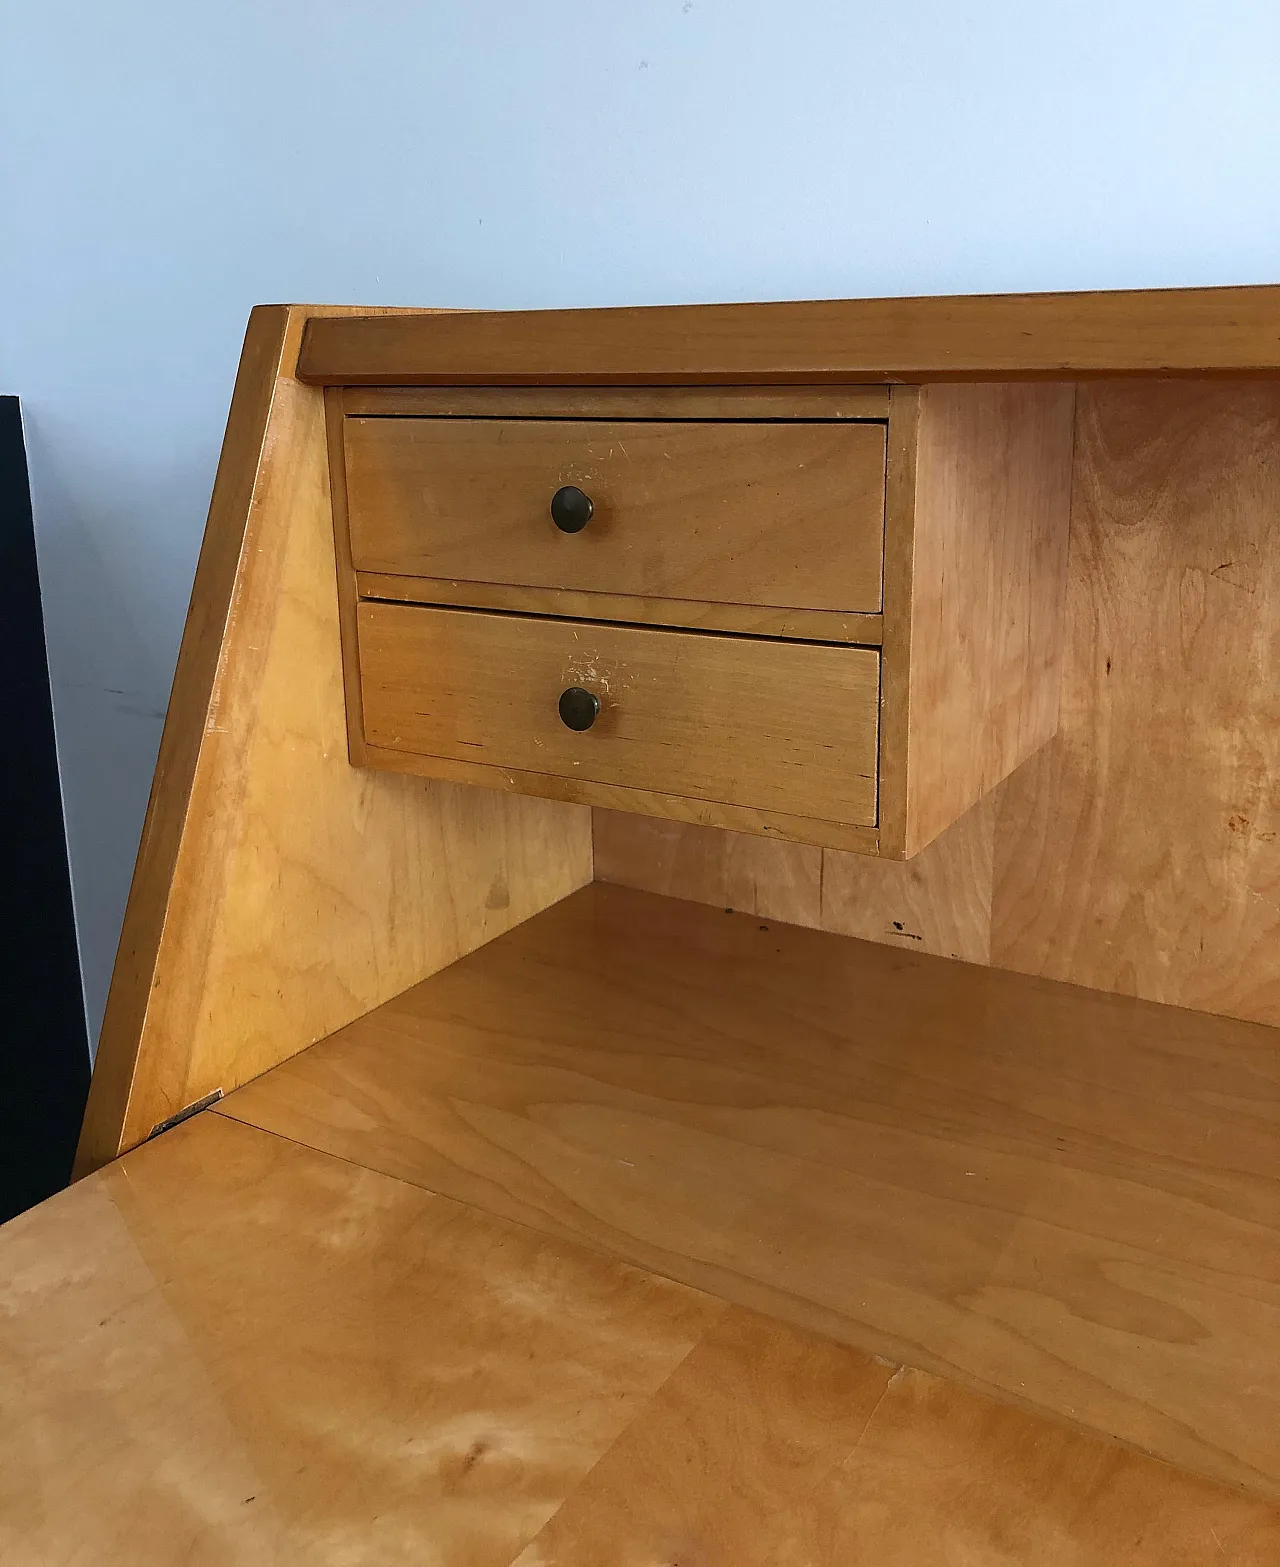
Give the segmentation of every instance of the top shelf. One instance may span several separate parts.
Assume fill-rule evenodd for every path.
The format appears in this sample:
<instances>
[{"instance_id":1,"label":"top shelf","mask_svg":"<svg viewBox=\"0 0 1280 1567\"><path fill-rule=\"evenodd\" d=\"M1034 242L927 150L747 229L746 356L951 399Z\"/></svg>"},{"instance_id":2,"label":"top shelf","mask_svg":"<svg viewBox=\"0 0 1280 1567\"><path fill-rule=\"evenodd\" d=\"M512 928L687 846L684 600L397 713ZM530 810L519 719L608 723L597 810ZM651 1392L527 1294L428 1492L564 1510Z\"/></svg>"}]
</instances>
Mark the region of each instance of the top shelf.
<instances>
[{"instance_id":1,"label":"top shelf","mask_svg":"<svg viewBox=\"0 0 1280 1567\"><path fill-rule=\"evenodd\" d=\"M299 379L321 385L745 385L998 379L1071 379L1098 376L1280 376L1280 285L1223 288L935 297L507 312L417 311L314 317L306 325L298 366Z\"/></svg>"}]
</instances>

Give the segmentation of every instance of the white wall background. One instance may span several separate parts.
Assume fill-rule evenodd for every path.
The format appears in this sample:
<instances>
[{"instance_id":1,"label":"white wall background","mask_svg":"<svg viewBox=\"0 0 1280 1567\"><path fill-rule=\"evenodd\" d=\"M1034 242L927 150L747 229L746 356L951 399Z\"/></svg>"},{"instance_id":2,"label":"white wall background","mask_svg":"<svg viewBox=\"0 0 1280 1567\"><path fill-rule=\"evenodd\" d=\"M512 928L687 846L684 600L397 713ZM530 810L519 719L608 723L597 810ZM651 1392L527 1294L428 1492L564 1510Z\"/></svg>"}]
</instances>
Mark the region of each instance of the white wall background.
<instances>
[{"instance_id":1,"label":"white wall background","mask_svg":"<svg viewBox=\"0 0 1280 1567\"><path fill-rule=\"evenodd\" d=\"M518 307L943 292L1280 281L1280 4L1275 0L1079 0L1068 6L1006 0L588 0L229 0L177 6L154 0L0 0L0 388L24 398L57 719L91 1027L99 1024L245 319L252 303L287 300Z\"/></svg>"}]
</instances>

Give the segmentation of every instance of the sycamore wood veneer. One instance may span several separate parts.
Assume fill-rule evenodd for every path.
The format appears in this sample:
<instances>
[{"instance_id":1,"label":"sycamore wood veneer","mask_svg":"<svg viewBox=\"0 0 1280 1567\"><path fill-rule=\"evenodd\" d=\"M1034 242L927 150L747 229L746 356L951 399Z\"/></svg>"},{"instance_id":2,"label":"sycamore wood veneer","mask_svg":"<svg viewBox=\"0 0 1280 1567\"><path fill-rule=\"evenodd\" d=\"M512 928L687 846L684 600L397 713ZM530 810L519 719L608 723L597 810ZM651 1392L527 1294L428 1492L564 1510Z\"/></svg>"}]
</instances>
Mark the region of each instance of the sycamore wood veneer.
<instances>
[{"instance_id":1,"label":"sycamore wood veneer","mask_svg":"<svg viewBox=\"0 0 1280 1567\"><path fill-rule=\"evenodd\" d=\"M91 1171L193 1105L336 1038L221 1107L470 1200L816 1330L923 1363L1272 1497L1280 1494L1275 1036L1263 1030L999 972L1002 968L1280 1022L1280 554L1280 290L862 303L496 317L264 307L250 323L103 1031L77 1168ZM669 583L493 584L481 601L462 576L420 602L410 574L356 570L333 458L342 418L773 422L798 418L885 430L883 604L720 604L672 597ZM501 624L521 673L537 654L512 628L611 624L618 635L813 651L851 671L880 660L875 823L843 847L805 841L795 809L740 835L664 799L534 796L484 762L456 761L447 780L394 770L406 753L367 744L359 677L361 615L385 624ZM980 972L812 933L757 929L777 916L990 964ZM626 880L752 911L748 922L596 886ZM841 718L853 756L873 732L864 695ZM760 955L733 947L744 924Z\"/></svg>"},{"instance_id":2,"label":"sycamore wood veneer","mask_svg":"<svg viewBox=\"0 0 1280 1567\"><path fill-rule=\"evenodd\" d=\"M0 1408L0 1559L15 1567L261 1564L265 1567L424 1567L598 1567L615 1561L729 1567L786 1561L835 1567L937 1567L941 1540L953 1561L1072 1567L1272 1567L1280 1554L1280 1508L1115 1445L562 1241L208 1112L0 1229Z\"/></svg>"},{"instance_id":3,"label":"sycamore wood veneer","mask_svg":"<svg viewBox=\"0 0 1280 1567\"><path fill-rule=\"evenodd\" d=\"M705 601L762 608L879 614L883 590L886 430L882 420L804 420L784 414L785 394L773 419L682 417L677 395L671 417L625 420L593 413L576 417L504 417L509 395L498 393L480 418L344 415L341 428L352 561L358 571L662 599ZM551 524L547 502L563 483L590 490L595 511L585 532L568 536Z\"/></svg>"},{"instance_id":4,"label":"sycamore wood veneer","mask_svg":"<svg viewBox=\"0 0 1280 1567\"><path fill-rule=\"evenodd\" d=\"M424 774L895 858L911 857L1051 737L1057 724L1066 566L1074 386L1013 384L907 387L828 394L780 389L575 391L557 408L554 388L330 393L330 445L352 752L356 764ZM583 533L561 534L546 514L549 496L564 483L589 489L598 511ZM601 721L585 734L565 734L554 705L566 685L585 685L602 703ZM879 652L783 645L780 637L860 643ZM656 418L621 420L628 402L639 408L661 391ZM597 624L608 619L651 629L646 636ZM440 615L437 605L500 613Z\"/></svg>"},{"instance_id":5,"label":"sycamore wood veneer","mask_svg":"<svg viewBox=\"0 0 1280 1567\"><path fill-rule=\"evenodd\" d=\"M1060 735L906 863L596 811L598 872L887 940L1221 1011L1280 1022L1280 825L1274 814L1278 612L1268 528L1277 506L1278 389L1260 380L1280 373L1280 290L1262 288L1123 295L861 302L461 317L264 306L251 321L98 1055L78 1168L88 1170L210 1092L227 1091L591 877L587 816L571 806L348 767L336 635L340 623L350 656L357 582L336 611L320 383L344 386L349 411L374 414L418 397L417 416L475 418L503 383L515 418L603 413L612 418L779 416L783 396L806 418L885 419L894 398L947 400L946 380L1131 377L1079 389ZM968 791L979 795L999 769L987 760L911 827L907 799L881 782L882 825L918 844ZM891 647L892 625L856 622L830 634L756 610L733 630ZM571 600L551 606L560 617L614 618L616 607Z\"/></svg>"},{"instance_id":6,"label":"sycamore wood veneer","mask_svg":"<svg viewBox=\"0 0 1280 1567\"><path fill-rule=\"evenodd\" d=\"M1083 378L1097 376L1275 376L1280 370L1280 286L987 296L923 297L557 311L465 313L432 319L417 313L384 320L351 312L337 319L317 319L307 329L298 370L302 379L326 385L615 384L760 384Z\"/></svg>"},{"instance_id":7,"label":"sycamore wood veneer","mask_svg":"<svg viewBox=\"0 0 1280 1567\"><path fill-rule=\"evenodd\" d=\"M314 308L259 307L249 323L105 1015L77 1161L82 1174L146 1138L158 1124L213 1093L230 1090L591 878L589 814L580 808L394 776L357 773L348 764L322 395L293 376L301 333Z\"/></svg>"},{"instance_id":8,"label":"sycamore wood veneer","mask_svg":"<svg viewBox=\"0 0 1280 1567\"><path fill-rule=\"evenodd\" d=\"M218 1110L230 1116L880 1354L949 1375L1280 1501L1280 1053L1269 1029L810 931L599 883L574 894L230 1097Z\"/></svg>"},{"instance_id":9,"label":"sycamore wood veneer","mask_svg":"<svg viewBox=\"0 0 1280 1567\"><path fill-rule=\"evenodd\" d=\"M597 810L594 825L595 876L923 951L1270 1024L1280 1024L1280 581L1275 535L1280 512L1280 384L1275 381L1109 380L1082 384L1078 391L1061 710L1055 739L906 864Z\"/></svg>"}]
</instances>

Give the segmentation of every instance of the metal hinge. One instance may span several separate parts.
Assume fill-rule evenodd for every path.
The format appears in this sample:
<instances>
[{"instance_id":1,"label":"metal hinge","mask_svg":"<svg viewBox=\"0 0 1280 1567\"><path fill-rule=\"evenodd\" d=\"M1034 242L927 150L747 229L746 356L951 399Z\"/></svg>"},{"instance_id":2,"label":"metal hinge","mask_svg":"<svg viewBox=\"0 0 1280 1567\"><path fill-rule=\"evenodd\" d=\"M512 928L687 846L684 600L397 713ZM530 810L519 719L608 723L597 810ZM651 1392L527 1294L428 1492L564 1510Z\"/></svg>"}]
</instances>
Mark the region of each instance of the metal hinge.
<instances>
[{"instance_id":1,"label":"metal hinge","mask_svg":"<svg viewBox=\"0 0 1280 1567\"><path fill-rule=\"evenodd\" d=\"M152 1129L146 1140L149 1140L167 1131L216 1103L223 1097L223 1090L218 1088L169 1117L157 1123Z\"/></svg>"}]
</instances>

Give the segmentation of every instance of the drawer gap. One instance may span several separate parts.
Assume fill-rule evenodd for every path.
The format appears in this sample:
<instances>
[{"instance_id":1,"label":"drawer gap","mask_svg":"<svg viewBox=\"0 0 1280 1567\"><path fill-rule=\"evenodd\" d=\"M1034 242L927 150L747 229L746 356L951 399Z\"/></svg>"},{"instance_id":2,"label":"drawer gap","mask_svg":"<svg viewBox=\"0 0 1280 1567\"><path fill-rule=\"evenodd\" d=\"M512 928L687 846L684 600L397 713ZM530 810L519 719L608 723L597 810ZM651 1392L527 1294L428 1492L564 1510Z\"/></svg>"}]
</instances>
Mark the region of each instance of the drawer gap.
<instances>
[{"instance_id":1,"label":"drawer gap","mask_svg":"<svg viewBox=\"0 0 1280 1567\"><path fill-rule=\"evenodd\" d=\"M454 613L476 616L545 621L568 626L593 628L603 627L687 636L841 649L879 650L879 639L853 641L812 636L805 637L772 635L765 633L683 625L666 625L648 618L631 620L614 617L580 617L530 609L507 609L462 605L450 601L425 598L404 599L379 595L361 595L358 602L362 604L395 605L449 610Z\"/></svg>"}]
</instances>

